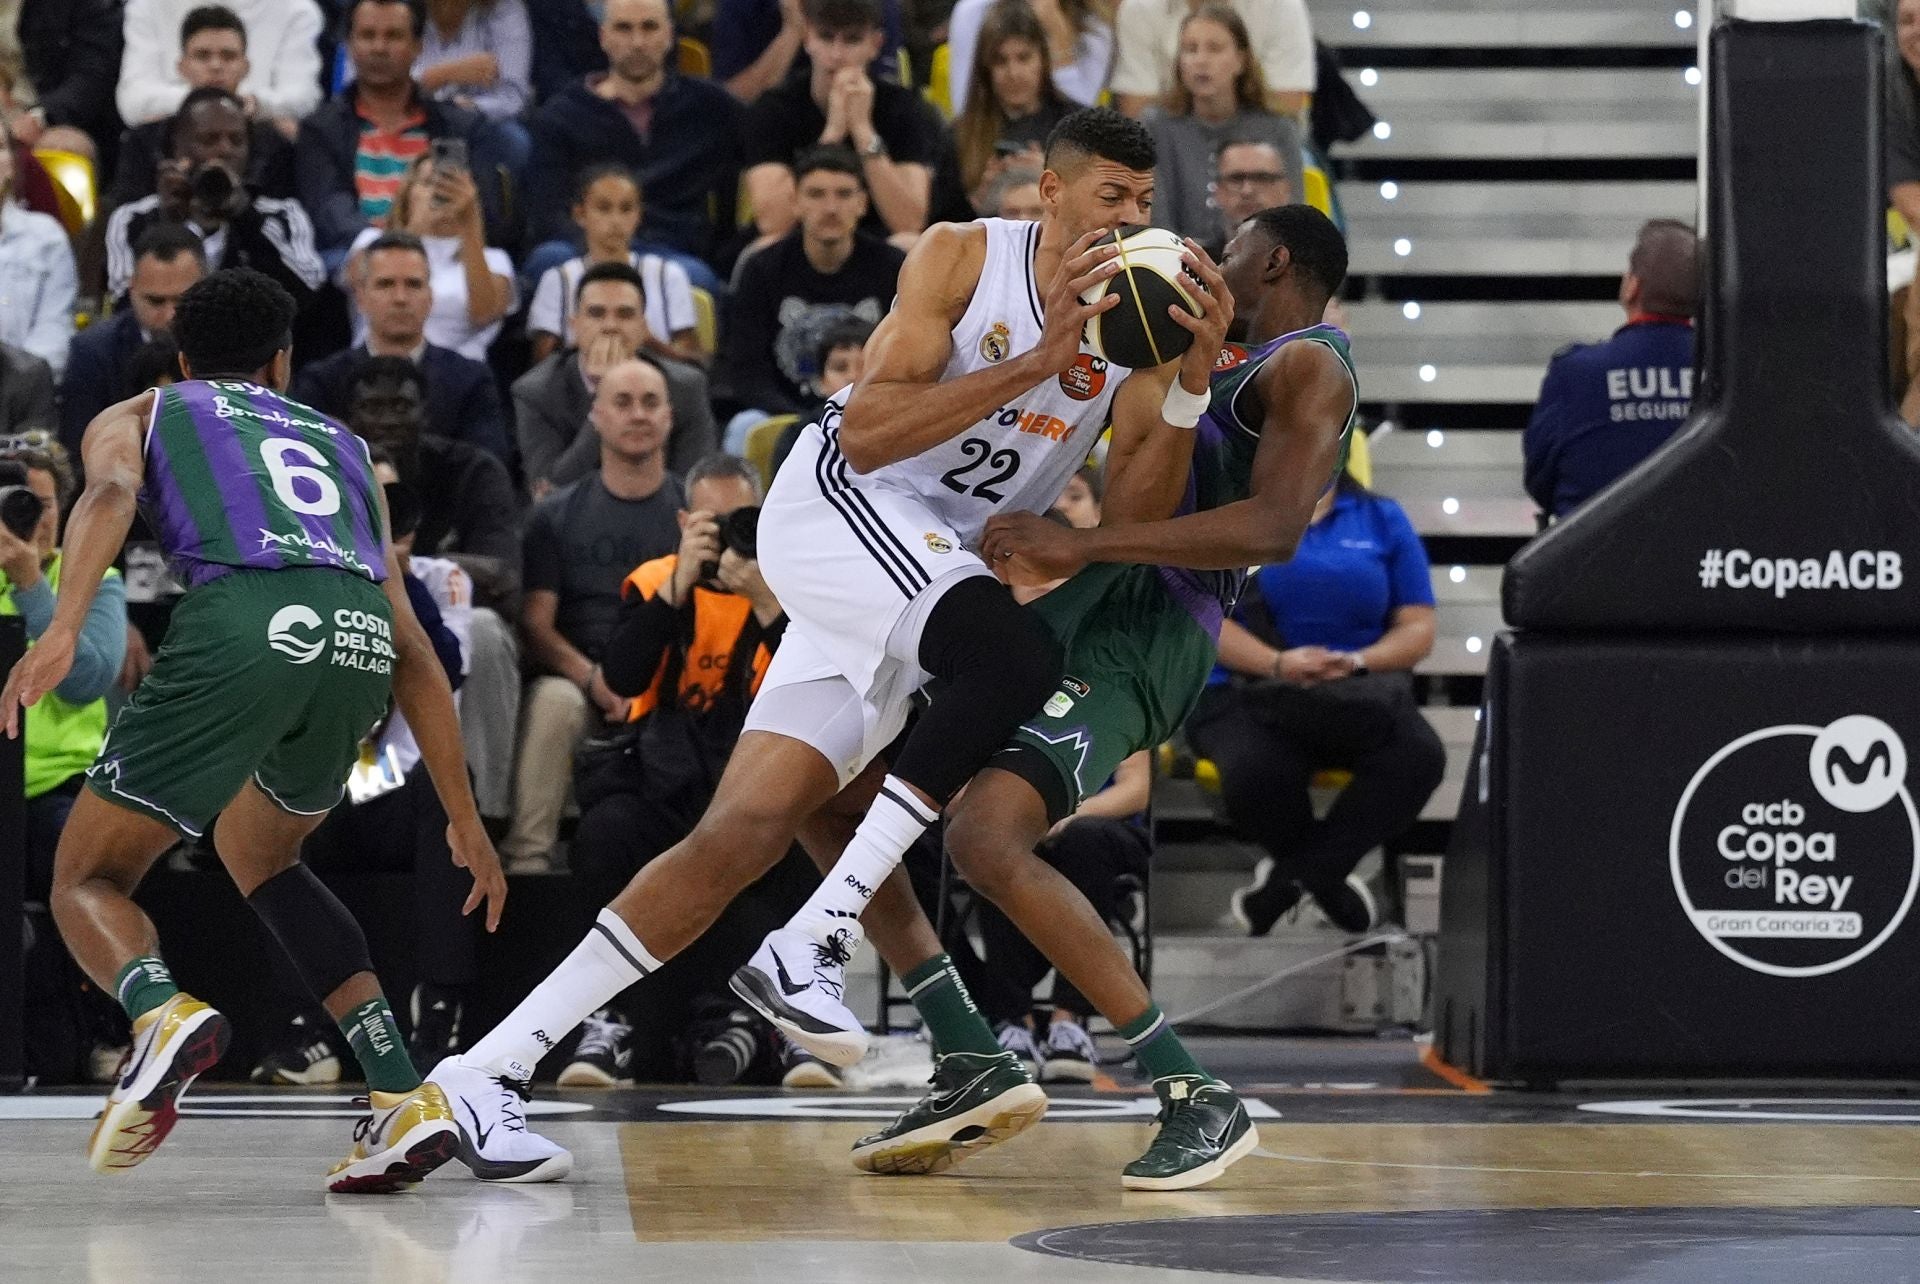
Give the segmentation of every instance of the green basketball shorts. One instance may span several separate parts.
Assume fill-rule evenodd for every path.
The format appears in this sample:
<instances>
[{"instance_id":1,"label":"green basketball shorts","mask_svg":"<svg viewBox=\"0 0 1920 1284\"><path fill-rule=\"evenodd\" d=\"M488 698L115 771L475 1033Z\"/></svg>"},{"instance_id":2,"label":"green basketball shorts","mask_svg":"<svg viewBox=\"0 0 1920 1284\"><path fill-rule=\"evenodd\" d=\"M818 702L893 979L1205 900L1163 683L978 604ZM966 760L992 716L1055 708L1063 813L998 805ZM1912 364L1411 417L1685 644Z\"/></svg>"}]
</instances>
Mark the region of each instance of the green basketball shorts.
<instances>
[{"instance_id":1,"label":"green basketball shorts","mask_svg":"<svg viewBox=\"0 0 1920 1284\"><path fill-rule=\"evenodd\" d=\"M1125 758L1169 739L1191 711L1215 662L1216 641L1167 591L1153 567L1104 564L1090 567L1032 604L1066 648L1066 665L1061 687L989 764L1019 774L1040 791L1054 822L1075 810L1086 797L1100 790Z\"/></svg>"},{"instance_id":2,"label":"green basketball shorts","mask_svg":"<svg viewBox=\"0 0 1920 1284\"><path fill-rule=\"evenodd\" d=\"M388 711L394 655L390 606L381 585L329 567L270 571L238 570L189 592L177 606L151 672L123 706L89 775L89 787L104 800L159 820L186 836L198 837L250 778L278 807L298 815L322 815L338 803L367 732Z\"/></svg>"}]
</instances>

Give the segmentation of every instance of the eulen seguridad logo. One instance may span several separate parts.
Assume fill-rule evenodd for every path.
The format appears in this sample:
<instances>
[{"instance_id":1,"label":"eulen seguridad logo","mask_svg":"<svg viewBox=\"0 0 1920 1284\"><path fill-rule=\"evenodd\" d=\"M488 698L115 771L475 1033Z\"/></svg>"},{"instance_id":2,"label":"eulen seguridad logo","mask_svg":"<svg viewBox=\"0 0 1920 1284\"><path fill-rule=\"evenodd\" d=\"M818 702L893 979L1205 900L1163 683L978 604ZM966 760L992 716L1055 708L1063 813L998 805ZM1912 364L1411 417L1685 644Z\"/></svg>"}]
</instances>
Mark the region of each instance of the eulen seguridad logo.
<instances>
[{"instance_id":1,"label":"eulen seguridad logo","mask_svg":"<svg viewBox=\"0 0 1920 1284\"><path fill-rule=\"evenodd\" d=\"M1742 735L1715 752L1697 769L1680 798L1670 829L1670 865L1675 892L1692 925L1713 948L1751 970L1779 977L1814 977L1839 971L1871 955L1902 925L1920 888L1920 817L1906 783L1907 753L1898 732L1878 717L1855 714L1822 726L1793 724L1768 727Z\"/></svg>"},{"instance_id":2,"label":"eulen seguridad logo","mask_svg":"<svg viewBox=\"0 0 1920 1284\"><path fill-rule=\"evenodd\" d=\"M318 658L325 645L325 636L320 615L305 605L295 604L281 608L271 619L268 626L268 643L271 648L289 658L295 665L305 665ZM312 636L305 635L301 630L321 630Z\"/></svg>"}]
</instances>

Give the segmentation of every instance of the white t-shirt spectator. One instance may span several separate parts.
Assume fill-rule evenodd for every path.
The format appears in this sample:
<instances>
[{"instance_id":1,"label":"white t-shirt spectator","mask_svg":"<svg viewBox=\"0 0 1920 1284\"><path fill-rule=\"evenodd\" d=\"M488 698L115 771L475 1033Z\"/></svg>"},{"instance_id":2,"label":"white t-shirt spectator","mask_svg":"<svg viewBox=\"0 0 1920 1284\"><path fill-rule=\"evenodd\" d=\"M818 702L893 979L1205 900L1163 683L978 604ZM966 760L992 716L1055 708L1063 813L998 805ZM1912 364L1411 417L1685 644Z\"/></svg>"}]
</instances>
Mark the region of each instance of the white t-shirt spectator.
<instances>
[{"instance_id":1,"label":"white t-shirt spectator","mask_svg":"<svg viewBox=\"0 0 1920 1284\"><path fill-rule=\"evenodd\" d=\"M58 220L10 202L0 207L0 342L19 348L47 361L57 379L63 373L74 328L73 315L77 284L76 265L68 235Z\"/></svg>"},{"instance_id":2,"label":"white t-shirt spectator","mask_svg":"<svg viewBox=\"0 0 1920 1284\"><path fill-rule=\"evenodd\" d=\"M1109 87L1115 95L1158 97L1171 87L1181 24L1192 10L1186 0L1120 0L1114 27L1118 53ZM1316 84L1316 58L1311 22L1305 0L1229 0L1247 26L1251 47L1263 70L1269 91L1312 93Z\"/></svg>"},{"instance_id":3,"label":"white t-shirt spectator","mask_svg":"<svg viewBox=\"0 0 1920 1284\"><path fill-rule=\"evenodd\" d=\"M657 340L667 343L675 334L697 328L697 316L690 279L684 267L659 255L632 252L629 257L630 264L641 276L644 287L644 309L647 326ZM588 268L583 257L576 257L543 273L529 308L526 325L529 332L545 332L559 337L562 348L572 346L571 318L581 279Z\"/></svg>"},{"instance_id":4,"label":"white t-shirt spectator","mask_svg":"<svg viewBox=\"0 0 1920 1284\"><path fill-rule=\"evenodd\" d=\"M301 119L316 109L321 99L319 41L322 31L322 15L314 0L222 0L246 26L249 73L239 92L256 100L262 115ZM131 126L168 117L177 111L189 88L178 72L181 27L185 16L208 0L127 0L124 13L124 50L115 100L122 119Z\"/></svg>"},{"instance_id":5,"label":"white t-shirt spectator","mask_svg":"<svg viewBox=\"0 0 1920 1284\"><path fill-rule=\"evenodd\" d=\"M429 263L429 281L433 302L424 329L428 343L453 350L476 361L485 361L488 349L500 331L505 317L477 330L469 320L466 272L459 260L459 237L421 236ZM511 285L507 316L518 309L519 301L513 262L506 251L493 247L484 248L485 261L494 275L505 277ZM352 263L356 253L383 234L379 228L365 228L352 244L346 263ZM355 308L353 314L353 344L364 343L368 330L365 321ZM351 298L343 264L338 282Z\"/></svg>"},{"instance_id":6,"label":"white t-shirt spectator","mask_svg":"<svg viewBox=\"0 0 1920 1284\"><path fill-rule=\"evenodd\" d=\"M1108 73L1114 62L1114 28L1098 16L1090 16L1086 27L1077 36L1072 62L1054 64L1052 78L1056 89L1072 103L1092 107L1106 86ZM995 0L957 0L948 25L950 115L956 119L963 109L970 84L980 26Z\"/></svg>"}]
</instances>

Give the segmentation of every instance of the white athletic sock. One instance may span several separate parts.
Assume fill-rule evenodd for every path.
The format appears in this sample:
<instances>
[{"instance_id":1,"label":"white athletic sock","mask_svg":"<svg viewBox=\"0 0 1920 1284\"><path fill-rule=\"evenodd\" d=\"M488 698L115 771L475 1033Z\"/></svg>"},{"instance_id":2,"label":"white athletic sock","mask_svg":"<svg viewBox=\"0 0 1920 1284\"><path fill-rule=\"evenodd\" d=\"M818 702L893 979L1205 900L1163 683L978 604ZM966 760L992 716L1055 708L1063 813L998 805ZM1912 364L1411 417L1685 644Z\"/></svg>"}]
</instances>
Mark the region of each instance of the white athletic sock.
<instances>
[{"instance_id":1,"label":"white athletic sock","mask_svg":"<svg viewBox=\"0 0 1920 1284\"><path fill-rule=\"evenodd\" d=\"M898 866L906 851L938 817L938 810L920 800L902 781L889 774L843 854L817 890L789 923L821 939L850 919L857 919L886 877Z\"/></svg>"},{"instance_id":2,"label":"white athletic sock","mask_svg":"<svg viewBox=\"0 0 1920 1284\"><path fill-rule=\"evenodd\" d=\"M603 908L583 942L503 1020L462 1055L462 1061L508 1078L524 1081L532 1079L535 1064L586 1017L606 1005L623 990L661 966L613 909Z\"/></svg>"}]
</instances>

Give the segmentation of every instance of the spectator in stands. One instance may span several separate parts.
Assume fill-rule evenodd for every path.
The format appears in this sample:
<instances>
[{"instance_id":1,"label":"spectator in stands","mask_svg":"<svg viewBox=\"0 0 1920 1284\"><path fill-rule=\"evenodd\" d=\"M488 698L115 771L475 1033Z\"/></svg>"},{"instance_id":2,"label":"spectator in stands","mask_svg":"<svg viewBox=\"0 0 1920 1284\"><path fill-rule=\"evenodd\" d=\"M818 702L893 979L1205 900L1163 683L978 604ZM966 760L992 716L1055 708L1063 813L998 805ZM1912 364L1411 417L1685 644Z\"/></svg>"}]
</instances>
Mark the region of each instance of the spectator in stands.
<instances>
[{"instance_id":1,"label":"spectator in stands","mask_svg":"<svg viewBox=\"0 0 1920 1284\"><path fill-rule=\"evenodd\" d=\"M325 282L325 269L315 246L313 225L299 202L256 194L246 186L251 132L242 103L225 89L206 88L191 91L170 126L168 157L157 164L153 194L119 207L109 220L105 235L108 297L121 298L131 282L134 259L133 246L148 227L158 223L183 224L202 238L211 268L251 267L275 279L303 306Z\"/></svg>"},{"instance_id":2,"label":"spectator in stands","mask_svg":"<svg viewBox=\"0 0 1920 1284\"><path fill-rule=\"evenodd\" d=\"M513 262L505 250L486 245L477 189L468 170L424 156L411 163L397 193L388 222L392 229L416 235L427 254L432 305L424 329L429 342L483 362L506 316L518 306ZM349 284L365 267L358 253L383 235L378 229L366 228L357 236L341 274L343 284ZM354 342L365 341L366 318L355 315Z\"/></svg>"},{"instance_id":3,"label":"spectator in stands","mask_svg":"<svg viewBox=\"0 0 1920 1284\"><path fill-rule=\"evenodd\" d=\"M521 553L518 500L505 465L484 450L428 432L425 389L418 368L401 356L382 356L369 359L356 374L347 423L377 451L384 453L419 505L419 518L410 546L423 556L455 562L470 580L472 601L466 647L468 680L462 699L461 727L481 815L504 819L511 810L512 757L520 702L519 647L509 620L516 619Z\"/></svg>"},{"instance_id":4,"label":"spectator in stands","mask_svg":"<svg viewBox=\"0 0 1920 1284\"><path fill-rule=\"evenodd\" d=\"M581 78L607 72L607 57L600 45L599 22L586 0L539 0L527 8L533 40L532 86L536 102L544 102ZM604 8L596 1L595 8Z\"/></svg>"},{"instance_id":5,"label":"spectator in stands","mask_svg":"<svg viewBox=\"0 0 1920 1284\"><path fill-rule=\"evenodd\" d=\"M1689 415L1694 363L1693 321L1701 289L1697 239L1690 226L1665 219L1650 221L1641 229L1618 294L1628 322L1607 341L1564 348L1551 361L1523 438L1526 488L1545 515L1558 519L1618 479L1663 445Z\"/></svg>"},{"instance_id":6,"label":"spectator in stands","mask_svg":"<svg viewBox=\"0 0 1920 1284\"><path fill-rule=\"evenodd\" d=\"M865 345L875 329L874 323L850 316L835 321L821 334L814 363L820 373L809 382L814 401L811 409L799 415L782 431L774 446L764 479L768 486L808 424L820 422L827 398L858 381L864 369Z\"/></svg>"},{"instance_id":7,"label":"spectator in stands","mask_svg":"<svg viewBox=\"0 0 1920 1284\"><path fill-rule=\"evenodd\" d=\"M170 333L174 307L182 293L206 274L205 250L199 237L179 224L155 223L135 241L128 295L129 305L77 333L72 343L60 390L62 443L70 453L77 453L84 430L95 416L126 394L131 359L144 344Z\"/></svg>"},{"instance_id":8,"label":"spectator in stands","mask_svg":"<svg viewBox=\"0 0 1920 1284\"><path fill-rule=\"evenodd\" d=\"M568 855L583 904L604 905L636 872L689 833L708 803L787 622L780 604L759 573L754 547L740 548L721 533L748 530L761 496L748 466L728 455L700 460L686 477L687 509L678 513L677 550L642 564L623 579L619 620L604 646L601 669L607 687L632 703L631 722L579 772L580 823ZM562 1085L607 1086L626 1080L687 1077L675 1053L676 1039L708 997L727 995L727 980L764 931L777 926L815 883L809 868L784 868L753 886L655 983L634 987L588 1020L576 1057L559 1078Z\"/></svg>"},{"instance_id":9,"label":"spectator in stands","mask_svg":"<svg viewBox=\"0 0 1920 1284\"><path fill-rule=\"evenodd\" d=\"M250 98L243 88L249 69L246 27L232 10L217 4L191 8L181 22L179 72L186 85L181 93L168 95L176 112L188 92L205 88L221 89L238 96L251 117L246 178L249 188L262 195L286 199L295 196L293 133L297 130L297 119L286 117L261 118L259 100ZM123 135L112 187L101 202L110 210L154 193L157 169L168 152L173 119L171 114L135 125Z\"/></svg>"},{"instance_id":10,"label":"spectator in stands","mask_svg":"<svg viewBox=\"0 0 1920 1284\"><path fill-rule=\"evenodd\" d=\"M1204 4L1181 23L1176 81L1163 106L1145 117L1156 141L1157 157L1153 223L1198 239L1213 234L1219 218L1210 196L1216 152L1228 139L1269 141L1284 160L1290 190L1302 190L1302 132L1297 120L1267 110L1262 69L1253 56L1246 24L1233 8L1218 2Z\"/></svg>"},{"instance_id":11,"label":"spectator in stands","mask_svg":"<svg viewBox=\"0 0 1920 1284\"><path fill-rule=\"evenodd\" d=\"M1030 8L1043 28L1051 85L1058 97L1077 106L1094 106L1105 87L1114 52L1114 36L1112 26L1088 0L1034 0ZM958 121L979 85L966 70L976 65L984 25L991 9L1000 7L1004 0L958 0L948 21L950 115Z\"/></svg>"},{"instance_id":12,"label":"spectator in stands","mask_svg":"<svg viewBox=\"0 0 1920 1284\"><path fill-rule=\"evenodd\" d=\"M1010 169L1002 172L986 191L987 204L985 212L1004 219L1019 221L1037 221L1045 214L1039 191L1041 169Z\"/></svg>"},{"instance_id":13,"label":"spectator in stands","mask_svg":"<svg viewBox=\"0 0 1920 1284\"><path fill-rule=\"evenodd\" d=\"M526 8L521 0L429 0L422 52L413 72L422 89L435 99L454 102L520 134L525 152L524 132L515 119L532 105L531 69L533 41Z\"/></svg>"},{"instance_id":14,"label":"spectator in stands","mask_svg":"<svg viewBox=\"0 0 1920 1284\"><path fill-rule=\"evenodd\" d=\"M0 343L0 436L43 431L51 437L57 433L58 422L54 398L55 386L51 368L45 360L14 346Z\"/></svg>"},{"instance_id":15,"label":"spectator in stands","mask_svg":"<svg viewBox=\"0 0 1920 1284\"><path fill-rule=\"evenodd\" d=\"M296 148L296 177L301 201L311 216L329 268L336 268L359 233L368 226L384 226L405 167L440 139L464 141L470 171L478 188L488 244L507 245L516 241L507 219L503 174L511 168L499 131L477 113L426 97L411 76L421 51L426 16L416 0L353 0L348 10L347 48L354 81L302 122Z\"/></svg>"},{"instance_id":16,"label":"spectator in stands","mask_svg":"<svg viewBox=\"0 0 1920 1284\"><path fill-rule=\"evenodd\" d=\"M878 236L912 238L925 228L928 216L932 172L943 143L943 125L934 111L914 90L872 79L867 68L885 39L880 0L805 0L807 67L795 69L782 84L762 95L746 115L746 184L762 244L788 234L796 220L796 177L792 165L800 153L815 146L846 145L857 155L872 202L864 226Z\"/></svg>"},{"instance_id":17,"label":"spectator in stands","mask_svg":"<svg viewBox=\"0 0 1920 1284\"><path fill-rule=\"evenodd\" d=\"M1117 54L1110 84L1118 109L1137 118L1174 88L1176 58L1182 46L1181 30L1187 17L1214 0L1120 0L1115 19ZM1268 108L1284 115L1302 117L1316 84L1316 55L1311 23L1305 0L1228 0L1249 33L1254 60L1262 72Z\"/></svg>"},{"instance_id":18,"label":"spectator in stands","mask_svg":"<svg viewBox=\"0 0 1920 1284\"><path fill-rule=\"evenodd\" d=\"M666 379L674 429L667 447L667 467L682 472L714 449L717 437L709 403L706 377L696 366L647 354L649 330L645 315L646 300L641 277L629 264L599 263L584 272L575 297L574 348L557 351L515 382L512 388L516 431L524 476L534 499L589 475L605 455L604 444L590 428L591 408L605 374L633 357L645 355Z\"/></svg>"},{"instance_id":19,"label":"spectator in stands","mask_svg":"<svg viewBox=\"0 0 1920 1284\"><path fill-rule=\"evenodd\" d=\"M515 776L512 826L500 849L520 870L546 868L569 787L574 750L592 725L625 722L630 702L608 688L599 665L620 613L620 586L634 567L670 552L680 543L676 514L686 506L684 486L666 466L667 445L674 426L665 376L653 361L629 357L605 372L596 388L590 420L600 443L599 469L549 494L533 511L524 542L522 631L537 675L526 688Z\"/></svg>"},{"instance_id":20,"label":"spectator in stands","mask_svg":"<svg viewBox=\"0 0 1920 1284\"><path fill-rule=\"evenodd\" d=\"M904 255L899 249L860 229L867 205L859 161L843 147L820 147L804 153L796 163L799 229L747 258L740 266L721 367L731 381L732 399L754 415L728 424L727 445L736 454L743 448L746 429L767 415L797 412L809 403L808 383L820 372L813 362L823 332L848 315L877 325L891 302Z\"/></svg>"},{"instance_id":21,"label":"spectator in stands","mask_svg":"<svg viewBox=\"0 0 1920 1284\"><path fill-rule=\"evenodd\" d=\"M1246 220L1262 210L1292 203L1297 192L1289 175L1301 165L1298 151L1291 161L1271 139L1231 137L1219 144L1215 152L1213 178L1208 188L1210 203L1218 212L1218 236L1198 238L1216 262L1223 255L1225 244Z\"/></svg>"},{"instance_id":22,"label":"spectator in stands","mask_svg":"<svg viewBox=\"0 0 1920 1284\"><path fill-rule=\"evenodd\" d=\"M101 749L109 725L105 696L119 674L126 649L127 622L124 584L118 571L107 570L75 645L73 666L63 681L24 714L25 822L25 900L45 906L50 891L55 851L88 766ZM25 485L41 503L38 521L25 536L0 523L0 615L22 618L30 645L51 625L61 572L60 519L76 488L68 454L47 433L0 442L0 485ZM58 956L53 971L65 979L58 995L28 996L30 1020L44 999L71 1013L80 1007L81 981L67 959ZM30 1063L29 1069L60 1082L77 1078L74 1056L66 1067ZM57 952L59 935L46 920L33 935ZM44 1053L48 1042L38 1030L25 1049L29 1057ZM75 1030L80 1054L92 1043L90 1028ZM29 973L38 977L47 973L29 960Z\"/></svg>"},{"instance_id":23,"label":"spectator in stands","mask_svg":"<svg viewBox=\"0 0 1920 1284\"><path fill-rule=\"evenodd\" d=\"M803 47L805 24L803 0L719 0L712 25L712 75L743 103L749 104L788 77L796 63L805 64ZM881 49L868 66L873 79L901 83L901 54L904 46L902 0L881 0L884 34Z\"/></svg>"},{"instance_id":24,"label":"spectator in stands","mask_svg":"<svg viewBox=\"0 0 1920 1284\"><path fill-rule=\"evenodd\" d=\"M507 424L492 371L484 364L429 342L424 329L432 308L431 261L419 238L407 232L387 232L364 248L355 282L355 302L368 330L363 342L303 367L294 380L293 397L339 419L347 417L358 370L375 356L404 356L419 368L426 384L428 422L432 433L486 450L504 463L513 459Z\"/></svg>"},{"instance_id":25,"label":"spectator in stands","mask_svg":"<svg viewBox=\"0 0 1920 1284\"><path fill-rule=\"evenodd\" d=\"M610 70L568 85L541 107L530 120L535 147L527 178L527 201L534 241L566 244L536 252L528 264L534 274L578 252L569 213L577 176L590 164L606 161L622 163L637 177L647 195L643 236L695 258L711 253L717 242L716 227L731 228L740 160L740 105L715 83L681 76L674 67L675 38L666 0L607 0L600 36ZM709 274L703 284L718 284Z\"/></svg>"},{"instance_id":26,"label":"spectator in stands","mask_svg":"<svg viewBox=\"0 0 1920 1284\"><path fill-rule=\"evenodd\" d=\"M1372 895L1351 872L1365 853L1390 841L1415 820L1444 775L1445 750L1415 702L1409 671L1430 653L1435 635L1434 599L1426 553L1402 508L1344 473L1320 502L1292 560L1259 569L1220 635L1220 664L1187 725L1189 739L1218 768L1226 809L1236 828L1267 851L1253 885L1234 895L1233 914L1252 935L1262 935L1307 894L1334 925L1349 933L1364 933L1376 920ZM1315 771L1342 768L1353 776L1322 819L1315 819L1308 789Z\"/></svg>"},{"instance_id":27,"label":"spectator in stands","mask_svg":"<svg viewBox=\"0 0 1920 1284\"><path fill-rule=\"evenodd\" d=\"M78 275L69 238L59 221L14 202L15 176L11 146L0 146L0 342L24 350L47 362L57 378L64 369L74 331L73 317ZM4 129L0 126L0 142L5 142Z\"/></svg>"},{"instance_id":28,"label":"spectator in stands","mask_svg":"<svg viewBox=\"0 0 1920 1284\"><path fill-rule=\"evenodd\" d=\"M698 315L687 270L679 262L632 247L642 220L643 196L637 181L623 165L605 164L589 167L580 177L572 215L584 238L585 253L546 270L539 279L526 320L536 364L573 341L570 313L585 271L600 263L628 263L642 278L648 334L645 351L705 365L707 354L701 349L697 332Z\"/></svg>"},{"instance_id":29,"label":"spectator in stands","mask_svg":"<svg viewBox=\"0 0 1920 1284\"><path fill-rule=\"evenodd\" d=\"M993 214L987 190L1008 169L1035 169L1044 166L1044 142L1056 124L1076 107L1056 86L1049 59L1049 34L1026 0L1000 0L988 12L978 32L977 52L964 77L972 86L953 128L960 180L976 213Z\"/></svg>"},{"instance_id":30,"label":"spectator in stands","mask_svg":"<svg viewBox=\"0 0 1920 1284\"><path fill-rule=\"evenodd\" d=\"M1901 214L1910 229L1920 236L1920 0L1897 0L1897 11L1891 24L1893 38L1888 42L1885 81L1885 165L1889 204Z\"/></svg>"},{"instance_id":31,"label":"spectator in stands","mask_svg":"<svg viewBox=\"0 0 1920 1284\"><path fill-rule=\"evenodd\" d=\"M411 993L408 1050L414 1065L432 1065L458 1047L465 1001L478 973L479 921L460 913L470 881L450 855L446 813L426 771L419 769L420 751L402 713L395 709L370 735L369 756L356 765L347 783L345 798L302 843L301 861L325 882L372 873L411 875L412 943L419 978ZM376 474L385 485L392 539L408 599L460 700L472 592L462 570L452 562L412 555L419 503L388 462L376 455ZM344 1043L333 1022L301 995L304 988L280 955L273 968L280 1005L298 1010L284 1043L255 1066L250 1076L255 1082L306 1085L339 1081Z\"/></svg>"},{"instance_id":32,"label":"spectator in stands","mask_svg":"<svg viewBox=\"0 0 1920 1284\"><path fill-rule=\"evenodd\" d=\"M7 6L0 24L0 112L11 135L30 148L69 151L94 160L116 127L112 90L121 65L121 16L115 0L23 0Z\"/></svg>"},{"instance_id":33,"label":"spectator in stands","mask_svg":"<svg viewBox=\"0 0 1920 1284\"><path fill-rule=\"evenodd\" d=\"M175 115L189 90L215 84L239 95L253 120L273 125L288 141L294 137L300 121L319 105L321 94L319 43L323 16L313 0L228 0L212 6L200 0L128 0L124 16L125 54L120 65L116 100L121 118L133 128Z\"/></svg>"}]
</instances>

